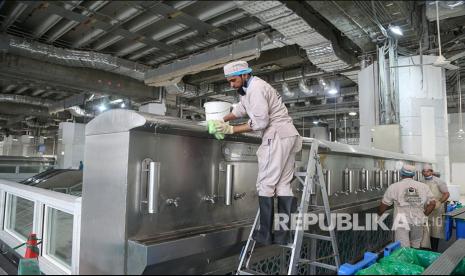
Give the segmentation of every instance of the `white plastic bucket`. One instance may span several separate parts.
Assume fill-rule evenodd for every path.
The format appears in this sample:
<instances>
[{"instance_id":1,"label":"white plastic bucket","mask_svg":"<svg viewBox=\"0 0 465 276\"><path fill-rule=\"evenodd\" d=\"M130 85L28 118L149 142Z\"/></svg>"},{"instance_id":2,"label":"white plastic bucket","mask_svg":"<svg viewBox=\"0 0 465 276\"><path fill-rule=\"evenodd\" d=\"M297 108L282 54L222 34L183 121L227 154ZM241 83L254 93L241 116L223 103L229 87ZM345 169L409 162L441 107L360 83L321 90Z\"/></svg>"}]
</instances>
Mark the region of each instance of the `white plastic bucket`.
<instances>
[{"instance_id":1,"label":"white plastic bucket","mask_svg":"<svg viewBox=\"0 0 465 276\"><path fill-rule=\"evenodd\" d=\"M206 121L213 120L223 120L224 117L230 113L231 105L230 103L226 102L215 101L213 102L208 102L204 104L205 111L206 115Z\"/></svg>"}]
</instances>

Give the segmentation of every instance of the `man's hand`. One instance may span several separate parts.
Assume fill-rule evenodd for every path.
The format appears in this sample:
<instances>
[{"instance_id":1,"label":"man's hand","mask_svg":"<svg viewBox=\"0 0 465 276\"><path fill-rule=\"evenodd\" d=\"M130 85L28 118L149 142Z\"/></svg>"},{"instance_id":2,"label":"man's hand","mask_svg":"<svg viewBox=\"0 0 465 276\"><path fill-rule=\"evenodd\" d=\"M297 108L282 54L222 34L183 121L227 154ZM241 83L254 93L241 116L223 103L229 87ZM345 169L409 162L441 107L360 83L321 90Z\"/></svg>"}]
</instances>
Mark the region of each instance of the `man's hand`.
<instances>
[{"instance_id":1,"label":"man's hand","mask_svg":"<svg viewBox=\"0 0 465 276\"><path fill-rule=\"evenodd\" d=\"M217 133L228 134L234 134L234 127L225 122L219 120L214 122L216 130Z\"/></svg>"},{"instance_id":2,"label":"man's hand","mask_svg":"<svg viewBox=\"0 0 465 276\"><path fill-rule=\"evenodd\" d=\"M432 200L427 206L425 209L424 214L427 216L429 216L434 210L436 206L436 201L434 200Z\"/></svg>"}]
</instances>

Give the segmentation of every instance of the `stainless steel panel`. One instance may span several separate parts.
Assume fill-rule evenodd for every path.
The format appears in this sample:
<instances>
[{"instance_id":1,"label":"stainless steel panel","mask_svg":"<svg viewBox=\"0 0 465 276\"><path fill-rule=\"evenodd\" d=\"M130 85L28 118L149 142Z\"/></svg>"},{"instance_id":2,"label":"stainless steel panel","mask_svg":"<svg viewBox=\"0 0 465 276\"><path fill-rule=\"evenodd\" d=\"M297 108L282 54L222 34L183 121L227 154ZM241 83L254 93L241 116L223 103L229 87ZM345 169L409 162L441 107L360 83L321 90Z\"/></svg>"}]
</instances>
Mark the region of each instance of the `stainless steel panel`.
<instances>
[{"instance_id":1,"label":"stainless steel panel","mask_svg":"<svg viewBox=\"0 0 465 276\"><path fill-rule=\"evenodd\" d=\"M226 140L220 141L213 139L203 127L188 121L133 112L115 112L109 111L96 118L88 128L87 135L83 199L81 258L81 273L120 274L144 270L145 266L195 254L202 254L214 244L216 250L237 254L229 240L240 244L248 233L232 230L240 228L237 223L252 220L258 208L256 186L258 167L256 154L260 141L255 135L228 136ZM321 162L325 172L330 202L332 209L355 210L376 206L383 195L389 181L389 171L395 171L398 160L408 160L419 168L422 162L403 155L325 142L320 151ZM302 171L306 166L312 139L305 139L303 150L298 156L296 166ZM296 196L300 196L298 181L292 183ZM232 227L227 234L217 234L228 227ZM174 248L178 248L171 254L165 253ZM167 244L176 244L176 247L166 247ZM177 252L184 246L187 251ZM314 197L318 202L322 198Z\"/></svg>"},{"instance_id":2,"label":"stainless steel panel","mask_svg":"<svg viewBox=\"0 0 465 276\"><path fill-rule=\"evenodd\" d=\"M86 136L85 160L86 168L84 172L84 179L82 203L81 230L80 263L80 274L125 274L126 260L127 218L127 196L128 184L133 187L134 183L128 183L129 132L124 132L94 136Z\"/></svg>"}]
</instances>

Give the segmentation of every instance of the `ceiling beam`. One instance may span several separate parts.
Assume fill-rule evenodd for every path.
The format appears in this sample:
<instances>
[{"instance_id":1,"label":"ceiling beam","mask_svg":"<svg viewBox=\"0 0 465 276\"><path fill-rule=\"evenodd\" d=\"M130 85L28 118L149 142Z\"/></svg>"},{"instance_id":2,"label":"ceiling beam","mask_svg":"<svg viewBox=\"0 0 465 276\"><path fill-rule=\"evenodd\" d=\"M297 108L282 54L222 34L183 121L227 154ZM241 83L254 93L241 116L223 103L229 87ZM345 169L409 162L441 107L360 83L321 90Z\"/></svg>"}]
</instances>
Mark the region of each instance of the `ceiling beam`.
<instances>
[{"instance_id":1,"label":"ceiling beam","mask_svg":"<svg viewBox=\"0 0 465 276\"><path fill-rule=\"evenodd\" d=\"M165 17L178 22L186 26L191 29L197 30L199 36L206 35L210 35L218 40L226 39L230 37L230 34L220 28L211 25L197 18L175 8L161 2L154 3L150 1L143 1L148 4L141 4L141 6L152 12L154 12Z\"/></svg>"},{"instance_id":2,"label":"ceiling beam","mask_svg":"<svg viewBox=\"0 0 465 276\"><path fill-rule=\"evenodd\" d=\"M4 20L2 24L0 29L2 32L6 32L6 31L21 15L27 8L29 4L28 2L23 2L25 3L16 3L13 9L7 16Z\"/></svg>"},{"instance_id":3,"label":"ceiling beam","mask_svg":"<svg viewBox=\"0 0 465 276\"><path fill-rule=\"evenodd\" d=\"M49 1L45 10L53 14L59 15L69 20L81 23L82 24L91 26L95 28L100 29L108 33L109 32L116 36L121 36L129 40L131 40L145 44L148 46L155 47L163 52L170 53L180 53L184 50L174 45L168 45L162 42L157 41L147 37L136 34L125 29L120 27L115 28L112 24L102 21L95 17L90 18L85 15L78 13L56 5Z\"/></svg>"},{"instance_id":4,"label":"ceiling beam","mask_svg":"<svg viewBox=\"0 0 465 276\"><path fill-rule=\"evenodd\" d=\"M338 32L332 27L332 24L322 18L320 14L309 5L298 1L283 1L284 4L296 14L299 16L322 36L330 41L332 45L335 54L338 57L349 65L353 65L359 63L355 53L351 53L348 46L355 49L359 50L359 47L353 43L350 39L340 36Z\"/></svg>"}]
</instances>

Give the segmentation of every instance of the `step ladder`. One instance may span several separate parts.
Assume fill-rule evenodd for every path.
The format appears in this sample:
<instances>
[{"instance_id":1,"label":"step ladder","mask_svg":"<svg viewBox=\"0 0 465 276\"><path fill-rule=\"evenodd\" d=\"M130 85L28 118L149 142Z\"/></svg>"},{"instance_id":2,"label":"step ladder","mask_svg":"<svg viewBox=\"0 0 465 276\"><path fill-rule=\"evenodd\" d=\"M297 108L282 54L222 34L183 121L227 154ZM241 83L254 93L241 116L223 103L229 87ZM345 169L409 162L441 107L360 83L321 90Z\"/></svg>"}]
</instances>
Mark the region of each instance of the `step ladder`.
<instances>
[{"instance_id":1,"label":"step ladder","mask_svg":"<svg viewBox=\"0 0 465 276\"><path fill-rule=\"evenodd\" d=\"M288 271L287 275L296 275L299 264L306 264L310 266L310 274L315 275L317 267L331 270L337 273L340 265L340 259L334 227L330 227L329 236L315 234L305 233L302 223L297 223L297 227L293 232L293 243L283 247L291 249L291 256L289 262ZM323 202L323 206L318 206L312 205L312 207L319 207L324 213L328 225L331 221L331 213L325 180L318 153L319 145L319 140L312 140L306 172L296 172L295 175L303 185L303 191L299 206L297 210L300 219L308 212L312 195L314 195L316 190L320 191ZM258 229L260 212L258 211L251 231L246 244L240 255L240 262L237 270L236 275L258 275L259 273L249 268L250 263L256 243L253 239L253 232ZM322 260L316 258L316 248L318 240L326 241L331 243L333 255L324 258L334 258L335 265L330 265L318 261ZM303 239L310 239L311 253L310 259L300 259Z\"/></svg>"}]
</instances>

